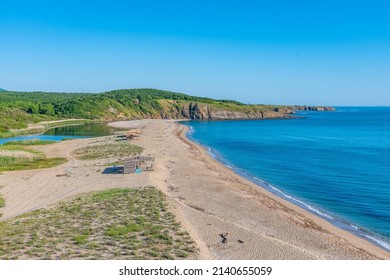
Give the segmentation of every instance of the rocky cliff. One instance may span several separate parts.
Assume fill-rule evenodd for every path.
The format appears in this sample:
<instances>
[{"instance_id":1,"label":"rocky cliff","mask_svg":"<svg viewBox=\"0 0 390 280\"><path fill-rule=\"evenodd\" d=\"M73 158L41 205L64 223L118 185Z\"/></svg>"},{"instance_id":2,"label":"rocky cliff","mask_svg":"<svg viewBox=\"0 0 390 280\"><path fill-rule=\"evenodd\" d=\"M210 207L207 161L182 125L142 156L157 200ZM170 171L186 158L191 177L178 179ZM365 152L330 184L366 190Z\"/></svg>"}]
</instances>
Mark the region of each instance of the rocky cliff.
<instances>
[{"instance_id":1,"label":"rocky cliff","mask_svg":"<svg viewBox=\"0 0 390 280\"><path fill-rule=\"evenodd\" d=\"M182 118L196 120L222 120L245 119L267 119L290 118L293 113L297 111L334 111L335 109L331 107L315 106L246 106L237 110L228 110L207 104L195 103L191 103L187 104L183 104L180 109L175 106L176 110L170 110L170 112L162 112L160 116L165 119L180 119Z\"/></svg>"}]
</instances>

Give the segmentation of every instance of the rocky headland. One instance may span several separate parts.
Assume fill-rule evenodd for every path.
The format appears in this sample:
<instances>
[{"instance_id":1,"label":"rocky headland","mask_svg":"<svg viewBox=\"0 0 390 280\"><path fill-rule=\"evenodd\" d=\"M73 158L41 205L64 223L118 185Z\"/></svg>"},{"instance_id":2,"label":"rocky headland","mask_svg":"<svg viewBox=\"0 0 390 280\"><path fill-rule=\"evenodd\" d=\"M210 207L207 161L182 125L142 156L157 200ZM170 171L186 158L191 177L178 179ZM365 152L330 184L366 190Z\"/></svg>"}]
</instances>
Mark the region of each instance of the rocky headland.
<instances>
[{"instance_id":1,"label":"rocky headland","mask_svg":"<svg viewBox=\"0 0 390 280\"><path fill-rule=\"evenodd\" d=\"M247 110L228 110L206 104L192 103L182 105L182 108L176 112L171 112L171 114L161 113L161 119L180 119L182 118L194 120L223 120L246 119L269 119L292 118L292 114L298 111L334 111L334 107L316 106L272 106L254 107Z\"/></svg>"}]
</instances>

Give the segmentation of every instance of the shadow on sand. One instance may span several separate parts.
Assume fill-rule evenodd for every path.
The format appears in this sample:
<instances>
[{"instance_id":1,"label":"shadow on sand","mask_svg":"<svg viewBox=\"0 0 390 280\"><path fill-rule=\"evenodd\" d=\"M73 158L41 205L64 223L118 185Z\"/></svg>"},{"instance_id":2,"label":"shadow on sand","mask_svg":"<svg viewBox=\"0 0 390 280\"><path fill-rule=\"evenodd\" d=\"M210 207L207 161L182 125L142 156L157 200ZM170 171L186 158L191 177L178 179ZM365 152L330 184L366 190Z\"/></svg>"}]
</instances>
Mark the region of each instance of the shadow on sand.
<instances>
[{"instance_id":1,"label":"shadow on sand","mask_svg":"<svg viewBox=\"0 0 390 280\"><path fill-rule=\"evenodd\" d=\"M107 169L106 167L102 173L103 174L123 174L123 167L107 167Z\"/></svg>"}]
</instances>

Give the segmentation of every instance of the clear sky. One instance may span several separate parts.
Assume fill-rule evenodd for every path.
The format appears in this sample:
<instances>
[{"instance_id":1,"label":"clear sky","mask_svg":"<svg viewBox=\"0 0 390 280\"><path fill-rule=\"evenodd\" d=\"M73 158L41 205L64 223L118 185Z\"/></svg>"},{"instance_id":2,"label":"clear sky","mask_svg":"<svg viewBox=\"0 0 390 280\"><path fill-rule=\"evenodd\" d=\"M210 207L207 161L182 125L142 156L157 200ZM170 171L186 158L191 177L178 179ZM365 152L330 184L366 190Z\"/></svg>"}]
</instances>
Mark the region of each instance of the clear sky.
<instances>
[{"instance_id":1,"label":"clear sky","mask_svg":"<svg viewBox=\"0 0 390 280\"><path fill-rule=\"evenodd\" d=\"M149 0L107 1L29 1L17 0L0 2L0 88L22 91L34 91L99 92L122 88L156 88L215 98L228 98L250 103L341 105L390 105L390 2L371 0L284 1L280 0L198 1L153 1Z\"/></svg>"}]
</instances>

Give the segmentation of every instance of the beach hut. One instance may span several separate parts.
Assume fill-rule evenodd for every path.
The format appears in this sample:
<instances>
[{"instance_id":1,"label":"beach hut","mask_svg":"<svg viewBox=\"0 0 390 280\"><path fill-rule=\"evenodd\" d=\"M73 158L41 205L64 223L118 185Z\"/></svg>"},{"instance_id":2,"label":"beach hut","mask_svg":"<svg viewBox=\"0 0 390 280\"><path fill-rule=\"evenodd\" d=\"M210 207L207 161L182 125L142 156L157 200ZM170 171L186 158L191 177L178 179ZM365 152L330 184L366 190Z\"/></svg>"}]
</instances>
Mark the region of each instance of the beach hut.
<instances>
[{"instance_id":1,"label":"beach hut","mask_svg":"<svg viewBox=\"0 0 390 280\"><path fill-rule=\"evenodd\" d=\"M125 160L124 169L124 174L139 173L141 173L141 171L153 171L154 169L154 157L148 156L135 156L137 157L132 157Z\"/></svg>"},{"instance_id":2,"label":"beach hut","mask_svg":"<svg viewBox=\"0 0 390 280\"><path fill-rule=\"evenodd\" d=\"M127 162L124 164L124 168L123 173L126 174L130 174L135 173L136 169L136 164L133 162Z\"/></svg>"}]
</instances>

